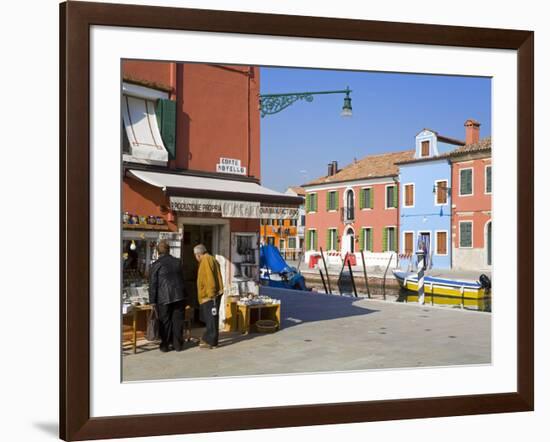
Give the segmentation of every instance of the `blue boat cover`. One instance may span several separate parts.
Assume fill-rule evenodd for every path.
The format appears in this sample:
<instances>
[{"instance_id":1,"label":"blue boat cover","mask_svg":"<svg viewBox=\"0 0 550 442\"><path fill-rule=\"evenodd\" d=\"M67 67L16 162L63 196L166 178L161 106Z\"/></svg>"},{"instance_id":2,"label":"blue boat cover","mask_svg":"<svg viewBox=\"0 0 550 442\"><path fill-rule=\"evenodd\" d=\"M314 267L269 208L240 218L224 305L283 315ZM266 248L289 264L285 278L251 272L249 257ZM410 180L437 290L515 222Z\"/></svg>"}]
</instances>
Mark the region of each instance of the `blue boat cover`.
<instances>
[{"instance_id":1,"label":"blue boat cover","mask_svg":"<svg viewBox=\"0 0 550 442\"><path fill-rule=\"evenodd\" d=\"M288 265L281 255L279 251L275 246L269 244L261 246L260 251L260 267L264 268L268 268L271 272L276 273L285 273L293 271Z\"/></svg>"}]
</instances>

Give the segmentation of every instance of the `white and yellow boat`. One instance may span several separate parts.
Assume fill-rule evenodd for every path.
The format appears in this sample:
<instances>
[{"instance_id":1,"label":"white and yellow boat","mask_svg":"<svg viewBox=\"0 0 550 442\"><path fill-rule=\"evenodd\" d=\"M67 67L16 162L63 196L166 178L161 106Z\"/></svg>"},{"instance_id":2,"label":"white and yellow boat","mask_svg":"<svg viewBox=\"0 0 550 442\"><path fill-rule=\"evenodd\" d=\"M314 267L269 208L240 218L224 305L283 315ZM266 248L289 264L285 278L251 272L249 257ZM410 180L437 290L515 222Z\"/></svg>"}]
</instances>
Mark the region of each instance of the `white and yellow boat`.
<instances>
[{"instance_id":1,"label":"white and yellow boat","mask_svg":"<svg viewBox=\"0 0 550 442\"><path fill-rule=\"evenodd\" d=\"M437 276L438 277L426 275L424 278L424 287L425 303L452 305L460 305L466 307L475 308L485 311L490 311L491 307L491 294L490 281L488 277L482 275L479 281ZM394 270L393 273L401 288L403 288L403 300L410 302L418 301L418 276L416 273Z\"/></svg>"}]
</instances>

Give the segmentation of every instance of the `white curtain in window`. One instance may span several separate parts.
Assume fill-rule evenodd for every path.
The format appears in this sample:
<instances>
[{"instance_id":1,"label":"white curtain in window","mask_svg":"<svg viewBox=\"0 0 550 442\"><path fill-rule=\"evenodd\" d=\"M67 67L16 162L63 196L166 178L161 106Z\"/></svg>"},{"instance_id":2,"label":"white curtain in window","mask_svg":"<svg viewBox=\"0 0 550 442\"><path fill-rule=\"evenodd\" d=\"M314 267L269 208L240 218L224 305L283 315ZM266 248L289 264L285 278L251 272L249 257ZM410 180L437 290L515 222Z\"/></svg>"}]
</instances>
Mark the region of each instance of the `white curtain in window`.
<instances>
[{"instance_id":1,"label":"white curtain in window","mask_svg":"<svg viewBox=\"0 0 550 442\"><path fill-rule=\"evenodd\" d=\"M122 112L124 124L128 139L130 144L131 154L133 158L158 162L168 162L168 153L164 146L158 126L155 111L155 104L153 100L123 95L122 106Z\"/></svg>"}]
</instances>

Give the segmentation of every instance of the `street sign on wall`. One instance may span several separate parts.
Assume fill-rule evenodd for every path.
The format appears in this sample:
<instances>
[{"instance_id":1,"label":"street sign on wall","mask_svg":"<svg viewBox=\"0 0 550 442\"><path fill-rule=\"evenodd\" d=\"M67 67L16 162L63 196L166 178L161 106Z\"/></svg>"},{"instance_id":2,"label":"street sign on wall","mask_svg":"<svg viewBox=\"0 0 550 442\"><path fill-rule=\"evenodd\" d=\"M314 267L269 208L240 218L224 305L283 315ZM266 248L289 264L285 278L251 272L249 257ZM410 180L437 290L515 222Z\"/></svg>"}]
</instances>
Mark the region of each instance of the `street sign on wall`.
<instances>
[{"instance_id":1,"label":"street sign on wall","mask_svg":"<svg viewBox=\"0 0 550 442\"><path fill-rule=\"evenodd\" d=\"M246 167L241 166L241 160L221 157L218 164L216 166L216 171L219 173L223 173L241 175L246 175Z\"/></svg>"}]
</instances>

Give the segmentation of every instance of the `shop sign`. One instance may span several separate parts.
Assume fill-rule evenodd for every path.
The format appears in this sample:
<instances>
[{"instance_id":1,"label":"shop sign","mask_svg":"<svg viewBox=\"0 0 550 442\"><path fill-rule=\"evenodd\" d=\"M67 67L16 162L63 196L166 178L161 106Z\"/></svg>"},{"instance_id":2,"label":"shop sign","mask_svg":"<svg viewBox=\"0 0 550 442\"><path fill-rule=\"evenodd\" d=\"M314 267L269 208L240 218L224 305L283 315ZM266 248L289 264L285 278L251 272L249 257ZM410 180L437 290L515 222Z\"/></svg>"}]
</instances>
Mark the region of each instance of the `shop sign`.
<instances>
[{"instance_id":1,"label":"shop sign","mask_svg":"<svg viewBox=\"0 0 550 442\"><path fill-rule=\"evenodd\" d=\"M298 219L299 215L299 209L297 208L282 207L272 206L260 206L260 219Z\"/></svg>"},{"instance_id":2,"label":"shop sign","mask_svg":"<svg viewBox=\"0 0 550 442\"><path fill-rule=\"evenodd\" d=\"M200 199L194 198L186 198L174 197L170 198L170 202L171 210L178 212L187 212L210 213L217 213L221 214L221 205L219 200Z\"/></svg>"},{"instance_id":3,"label":"shop sign","mask_svg":"<svg viewBox=\"0 0 550 442\"><path fill-rule=\"evenodd\" d=\"M178 212L191 212L200 213L219 214L225 218L247 218L260 219L260 203L254 202L223 200L177 197L172 197L170 200L171 210Z\"/></svg>"},{"instance_id":4,"label":"shop sign","mask_svg":"<svg viewBox=\"0 0 550 442\"><path fill-rule=\"evenodd\" d=\"M219 173L223 173L241 175L246 175L246 167L241 166L241 160L221 157L218 164L216 166L216 171Z\"/></svg>"}]
</instances>

